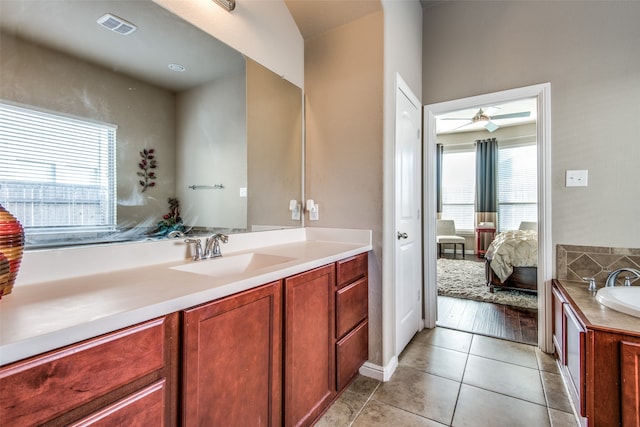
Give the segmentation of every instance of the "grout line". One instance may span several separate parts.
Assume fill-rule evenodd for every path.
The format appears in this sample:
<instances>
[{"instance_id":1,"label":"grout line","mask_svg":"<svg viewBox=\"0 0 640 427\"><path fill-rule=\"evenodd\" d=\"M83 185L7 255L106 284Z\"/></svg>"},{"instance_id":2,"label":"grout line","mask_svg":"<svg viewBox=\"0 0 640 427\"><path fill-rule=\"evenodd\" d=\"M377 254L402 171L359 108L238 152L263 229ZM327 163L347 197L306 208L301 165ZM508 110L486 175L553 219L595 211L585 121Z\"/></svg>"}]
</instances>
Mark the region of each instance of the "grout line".
<instances>
[{"instance_id":1,"label":"grout line","mask_svg":"<svg viewBox=\"0 0 640 427\"><path fill-rule=\"evenodd\" d=\"M350 422L348 427L351 427L353 424L355 422L366 406L373 398L373 396L380 386L381 386L382 382L378 382L376 386L372 391L369 396Z\"/></svg>"}]
</instances>

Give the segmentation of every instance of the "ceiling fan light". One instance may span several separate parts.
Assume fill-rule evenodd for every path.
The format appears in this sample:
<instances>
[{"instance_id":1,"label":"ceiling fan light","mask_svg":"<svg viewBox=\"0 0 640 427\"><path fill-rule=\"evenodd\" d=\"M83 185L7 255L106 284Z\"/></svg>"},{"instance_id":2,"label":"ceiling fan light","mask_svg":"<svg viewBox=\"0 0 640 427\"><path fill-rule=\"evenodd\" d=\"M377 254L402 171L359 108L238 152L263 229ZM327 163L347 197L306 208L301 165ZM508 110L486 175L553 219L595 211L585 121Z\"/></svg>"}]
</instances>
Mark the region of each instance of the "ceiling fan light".
<instances>
[{"instance_id":1,"label":"ceiling fan light","mask_svg":"<svg viewBox=\"0 0 640 427\"><path fill-rule=\"evenodd\" d=\"M472 119L472 122L475 123L482 121L490 121L490 118L481 108Z\"/></svg>"}]
</instances>

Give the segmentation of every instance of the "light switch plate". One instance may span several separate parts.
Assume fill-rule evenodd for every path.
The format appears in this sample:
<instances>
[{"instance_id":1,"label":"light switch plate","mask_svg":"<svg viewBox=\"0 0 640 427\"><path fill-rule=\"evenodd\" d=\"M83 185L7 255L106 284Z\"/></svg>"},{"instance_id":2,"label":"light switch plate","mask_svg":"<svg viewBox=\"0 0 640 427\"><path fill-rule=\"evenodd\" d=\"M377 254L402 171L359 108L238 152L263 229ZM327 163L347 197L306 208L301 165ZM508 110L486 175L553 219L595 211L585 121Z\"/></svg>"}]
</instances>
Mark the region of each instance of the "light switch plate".
<instances>
[{"instance_id":1,"label":"light switch plate","mask_svg":"<svg viewBox=\"0 0 640 427\"><path fill-rule=\"evenodd\" d=\"M567 170L566 173L566 184L565 182L566 187L588 187L588 170Z\"/></svg>"}]
</instances>

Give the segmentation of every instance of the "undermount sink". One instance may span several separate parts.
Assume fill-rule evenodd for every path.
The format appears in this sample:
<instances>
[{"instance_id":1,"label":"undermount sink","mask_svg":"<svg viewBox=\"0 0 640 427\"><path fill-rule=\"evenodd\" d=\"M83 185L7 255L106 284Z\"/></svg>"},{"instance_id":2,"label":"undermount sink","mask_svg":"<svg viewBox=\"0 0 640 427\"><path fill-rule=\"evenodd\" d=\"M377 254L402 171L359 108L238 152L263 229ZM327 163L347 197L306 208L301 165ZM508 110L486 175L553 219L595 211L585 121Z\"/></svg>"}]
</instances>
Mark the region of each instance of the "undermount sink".
<instances>
[{"instance_id":1,"label":"undermount sink","mask_svg":"<svg viewBox=\"0 0 640 427\"><path fill-rule=\"evenodd\" d=\"M232 275L255 271L261 269L293 260L294 258L281 256L257 253L248 253L244 254L234 255L199 261L172 267L169 268L176 270L215 277L227 276Z\"/></svg>"},{"instance_id":2,"label":"undermount sink","mask_svg":"<svg viewBox=\"0 0 640 427\"><path fill-rule=\"evenodd\" d=\"M625 286L621 287L606 287L599 290L596 295L596 300L602 304L614 310L637 317L640 317L640 286Z\"/></svg>"}]
</instances>

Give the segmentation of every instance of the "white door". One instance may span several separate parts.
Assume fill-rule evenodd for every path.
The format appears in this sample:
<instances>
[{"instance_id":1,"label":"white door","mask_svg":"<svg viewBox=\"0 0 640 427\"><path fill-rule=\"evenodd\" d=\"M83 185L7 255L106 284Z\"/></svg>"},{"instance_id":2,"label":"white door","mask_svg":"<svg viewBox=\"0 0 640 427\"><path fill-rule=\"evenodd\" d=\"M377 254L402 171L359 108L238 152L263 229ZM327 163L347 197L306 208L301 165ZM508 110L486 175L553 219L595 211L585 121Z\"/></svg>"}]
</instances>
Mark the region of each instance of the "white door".
<instances>
[{"instance_id":1,"label":"white door","mask_svg":"<svg viewBox=\"0 0 640 427\"><path fill-rule=\"evenodd\" d=\"M421 294L422 272L420 211L421 199L421 104L398 74L397 76L396 95L395 145L395 219L396 223L395 272L396 347L396 356L401 352L420 328L421 316Z\"/></svg>"}]
</instances>

